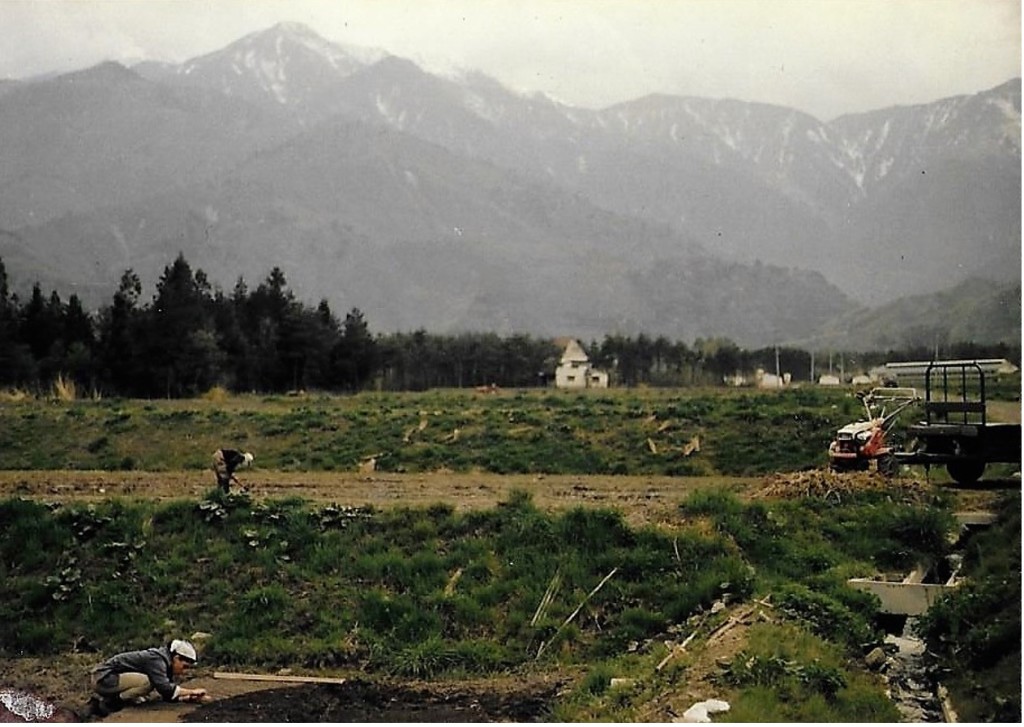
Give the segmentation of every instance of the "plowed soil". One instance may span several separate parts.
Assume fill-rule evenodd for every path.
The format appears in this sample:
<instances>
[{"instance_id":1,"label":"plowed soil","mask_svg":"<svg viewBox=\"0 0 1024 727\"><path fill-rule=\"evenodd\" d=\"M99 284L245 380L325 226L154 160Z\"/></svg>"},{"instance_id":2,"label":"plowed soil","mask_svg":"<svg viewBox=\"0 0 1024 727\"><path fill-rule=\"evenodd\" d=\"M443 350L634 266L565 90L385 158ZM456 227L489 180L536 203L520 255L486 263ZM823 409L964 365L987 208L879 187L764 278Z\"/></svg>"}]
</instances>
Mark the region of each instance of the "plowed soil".
<instances>
[{"instance_id":1,"label":"plowed soil","mask_svg":"<svg viewBox=\"0 0 1024 727\"><path fill-rule=\"evenodd\" d=\"M506 680L495 680L485 685L424 685L392 684L356 680L340 685L304 685L292 688L268 690L229 698L202 707L187 715L185 722L224 722L228 721L271 722L295 721L297 714L305 721L344 722L532 722L550 720L550 705L558 688L558 683L511 683Z\"/></svg>"}]
</instances>

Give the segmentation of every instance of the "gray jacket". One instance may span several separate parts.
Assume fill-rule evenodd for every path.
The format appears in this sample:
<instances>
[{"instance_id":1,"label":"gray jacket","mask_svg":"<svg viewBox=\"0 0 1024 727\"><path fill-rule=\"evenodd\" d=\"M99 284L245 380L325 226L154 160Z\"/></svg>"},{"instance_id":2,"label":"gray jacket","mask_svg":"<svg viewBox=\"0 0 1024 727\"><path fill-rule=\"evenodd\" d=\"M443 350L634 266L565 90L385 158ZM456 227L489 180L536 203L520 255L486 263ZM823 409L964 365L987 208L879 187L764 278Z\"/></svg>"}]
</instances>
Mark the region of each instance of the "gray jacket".
<instances>
[{"instance_id":1,"label":"gray jacket","mask_svg":"<svg viewBox=\"0 0 1024 727\"><path fill-rule=\"evenodd\" d=\"M165 701L172 701L177 698L180 688L174 684L171 665L172 657L167 645L142 650L125 652L113 656L92 670L97 686L105 690L117 689L118 675L126 673L141 673L148 677L153 687Z\"/></svg>"}]
</instances>

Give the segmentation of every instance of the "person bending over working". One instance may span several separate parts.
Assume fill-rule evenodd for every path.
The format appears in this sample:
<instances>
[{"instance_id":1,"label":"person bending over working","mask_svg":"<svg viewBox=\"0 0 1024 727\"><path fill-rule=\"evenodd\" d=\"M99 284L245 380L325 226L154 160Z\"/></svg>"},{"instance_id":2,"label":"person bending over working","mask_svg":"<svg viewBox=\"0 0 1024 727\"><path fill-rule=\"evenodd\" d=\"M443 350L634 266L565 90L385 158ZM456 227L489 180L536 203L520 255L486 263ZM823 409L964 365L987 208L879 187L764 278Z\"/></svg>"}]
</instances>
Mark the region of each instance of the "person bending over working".
<instances>
[{"instance_id":1,"label":"person bending over working","mask_svg":"<svg viewBox=\"0 0 1024 727\"><path fill-rule=\"evenodd\" d=\"M92 669L91 678L93 692L87 707L89 716L106 716L121 709L126 705L143 703L154 689L164 701L205 701L207 690L182 688L173 682L182 677L187 669L194 665L197 659L195 648L187 641L177 639L164 646L116 654Z\"/></svg>"},{"instance_id":2,"label":"person bending over working","mask_svg":"<svg viewBox=\"0 0 1024 727\"><path fill-rule=\"evenodd\" d=\"M241 486L234 474L236 468L249 466L253 460L253 454L246 452L242 452L232 449L218 449L213 455L213 466L217 479L218 485L223 489L225 493L229 492L230 484L232 480Z\"/></svg>"}]
</instances>

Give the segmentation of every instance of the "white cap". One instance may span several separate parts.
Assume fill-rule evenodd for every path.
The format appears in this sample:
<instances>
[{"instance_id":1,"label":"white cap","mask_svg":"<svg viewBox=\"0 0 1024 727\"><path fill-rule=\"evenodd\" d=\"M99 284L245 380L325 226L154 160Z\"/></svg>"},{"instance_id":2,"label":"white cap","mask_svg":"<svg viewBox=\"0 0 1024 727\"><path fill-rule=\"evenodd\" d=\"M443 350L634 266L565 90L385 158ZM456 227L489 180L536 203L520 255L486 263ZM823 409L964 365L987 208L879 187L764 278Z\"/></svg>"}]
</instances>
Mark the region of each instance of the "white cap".
<instances>
[{"instance_id":1,"label":"white cap","mask_svg":"<svg viewBox=\"0 0 1024 727\"><path fill-rule=\"evenodd\" d=\"M252 454L248 452L244 452L243 456L245 463L245 465L250 465L254 458Z\"/></svg>"},{"instance_id":2,"label":"white cap","mask_svg":"<svg viewBox=\"0 0 1024 727\"><path fill-rule=\"evenodd\" d=\"M170 647L170 651L172 655L177 655L193 662L197 661L197 654L193 645L188 641L176 639L171 642Z\"/></svg>"}]
</instances>

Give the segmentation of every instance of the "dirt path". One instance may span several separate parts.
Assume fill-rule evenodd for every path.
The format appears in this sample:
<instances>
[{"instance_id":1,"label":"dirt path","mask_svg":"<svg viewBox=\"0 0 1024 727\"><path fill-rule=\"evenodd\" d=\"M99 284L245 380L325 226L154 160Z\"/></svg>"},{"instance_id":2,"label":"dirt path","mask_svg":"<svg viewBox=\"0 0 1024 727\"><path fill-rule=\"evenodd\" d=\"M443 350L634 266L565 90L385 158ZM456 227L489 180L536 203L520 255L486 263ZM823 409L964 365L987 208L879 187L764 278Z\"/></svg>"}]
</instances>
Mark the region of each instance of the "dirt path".
<instances>
[{"instance_id":1,"label":"dirt path","mask_svg":"<svg viewBox=\"0 0 1024 727\"><path fill-rule=\"evenodd\" d=\"M890 487L913 493L932 489L928 483L902 478L890 482L868 473L835 474L819 470L748 477L590 476L576 475L507 475L438 472L422 474L329 472L281 472L256 470L241 476L249 495L258 500L299 497L313 502L355 507L368 505L382 509L394 507L422 507L442 502L461 510L488 509L510 498L515 491L528 493L536 506L547 511L580 507L606 507L621 510L631 526L674 521L678 505L697 490L726 488L742 498L824 495L829 488L844 491L865 487ZM160 500L205 498L215 487L211 472L16 471L0 471L0 498L23 497L55 502L98 501L111 498L132 497ZM985 509L1001 489L1021 487L1019 479L1014 482L982 483L974 489L950 489L960 509Z\"/></svg>"},{"instance_id":2,"label":"dirt path","mask_svg":"<svg viewBox=\"0 0 1024 727\"><path fill-rule=\"evenodd\" d=\"M661 521L672 516L679 503L697 489L723 487L742 493L756 486L763 478L732 478L724 477L684 478L657 476L506 475L449 473L443 472L425 474L252 471L241 477L251 496L257 499L298 497L315 502L352 506L370 505L382 509L399 506L416 507L440 503L450 504L459 510L488 509L507 499L516 491L527 492L540 509L560 509L578 506L610 507L622 510L632 524ZM114 497L137 497L160 500L205 497L214 486L212 473L202 472L0 471L0 498L21 496L50 501L98 501Z\"/></svg>"}]
</instances>

